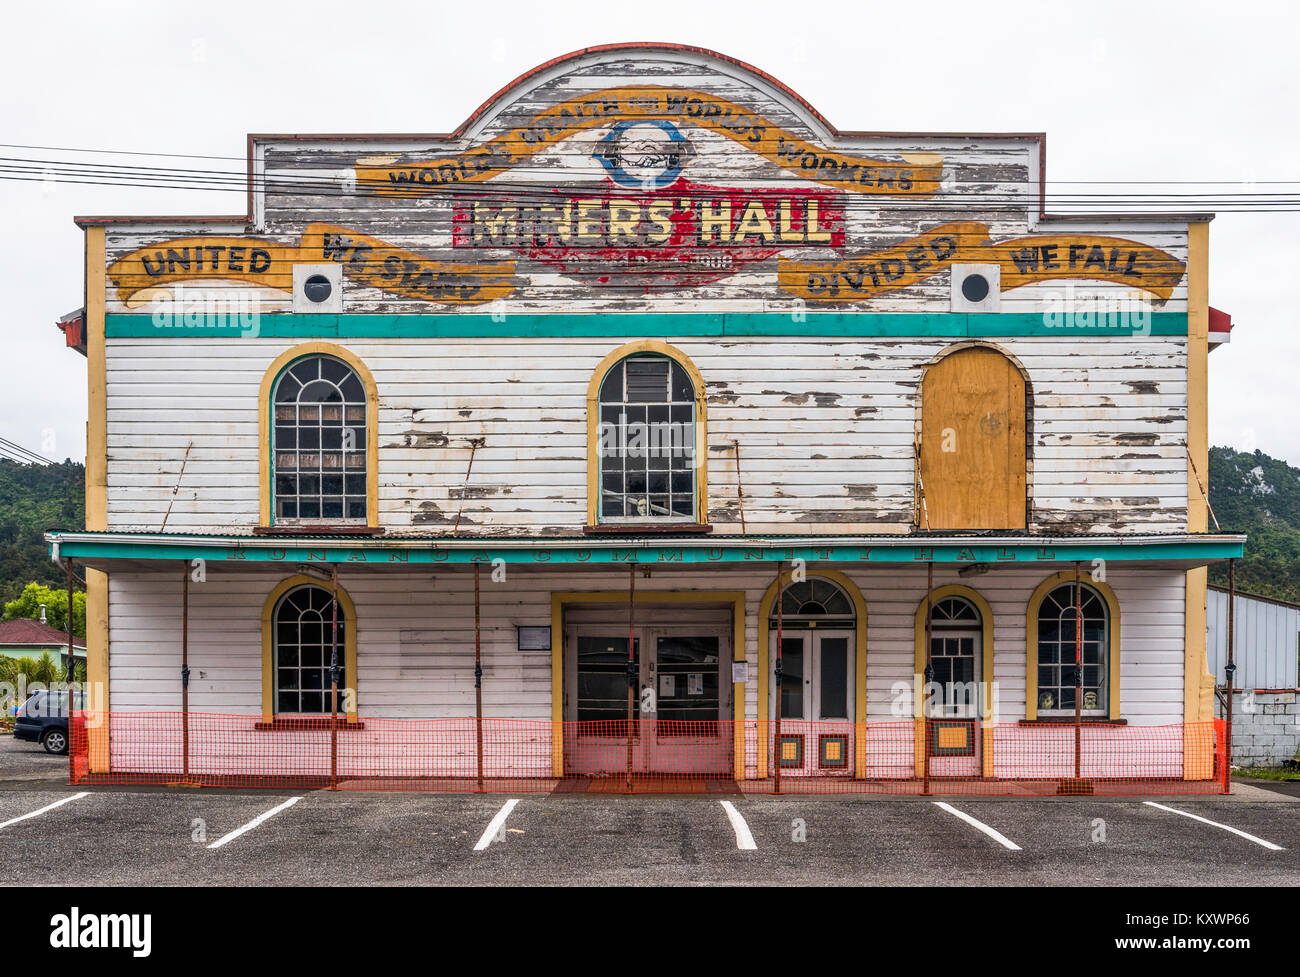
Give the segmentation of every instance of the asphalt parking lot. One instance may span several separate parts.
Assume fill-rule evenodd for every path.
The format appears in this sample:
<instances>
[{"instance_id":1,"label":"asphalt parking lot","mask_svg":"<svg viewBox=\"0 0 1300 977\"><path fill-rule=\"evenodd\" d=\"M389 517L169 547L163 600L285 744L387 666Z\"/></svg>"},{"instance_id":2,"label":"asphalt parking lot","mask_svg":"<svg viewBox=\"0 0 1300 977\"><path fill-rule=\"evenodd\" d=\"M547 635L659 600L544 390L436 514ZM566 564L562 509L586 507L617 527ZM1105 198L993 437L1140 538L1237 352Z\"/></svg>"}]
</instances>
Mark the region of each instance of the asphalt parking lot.
<instances>
[{"instance_id":1,"label":"asphalt parking lot","mask_svg":"<svg viewBox=\"0 0 1300 977\"><path fill-rule=\"evenodd\" d=\"M1092 798L1080 797L710 796L563 794L462 794L141 788L73 788L66 785L66 761L0 735L0 883L11 885L561 885L856 884L889 885L1300 885L1300 797L1241 783L1232 797Z\"/></svg>"}]
</instances>

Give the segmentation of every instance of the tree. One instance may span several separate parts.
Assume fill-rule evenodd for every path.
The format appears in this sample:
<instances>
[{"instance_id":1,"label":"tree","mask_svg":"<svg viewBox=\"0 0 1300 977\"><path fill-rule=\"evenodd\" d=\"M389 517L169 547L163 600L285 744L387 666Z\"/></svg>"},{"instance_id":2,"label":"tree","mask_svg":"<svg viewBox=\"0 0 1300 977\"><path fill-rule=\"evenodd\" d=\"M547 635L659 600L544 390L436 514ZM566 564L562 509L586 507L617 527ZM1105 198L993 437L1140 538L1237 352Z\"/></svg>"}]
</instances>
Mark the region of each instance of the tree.
<instances>
[{"instance_id":1,"label":"tree","mask_svg":"<svg viewBox=\"0 0 1300 977\"><path fill-rule=\"evenodd\" d=\"M49 560L49 545L44 540L44 533L51 530L77 531L84 528L84 466L69 461L48 465L26 465L0 458L0 602L16 599L26 582L35 581L57 588L64 583L63 571Z\"/></svg>"},{"instance_id":2,"label":"tree","mask_svg":"<svg viewBox=\"0 0 1300 977\"><path fill-rule=\"evenodd\" d=\"M39 620L41 603L46 605L46 619L48 624L57 630L67 632L67 590L55 589L33 581L27 585L18 598L4 604L3 619L29 618ZM84 592L73 591L73 625L74 635L84 638L86 633L86 596Z\"/></svg>"}]
</instances>

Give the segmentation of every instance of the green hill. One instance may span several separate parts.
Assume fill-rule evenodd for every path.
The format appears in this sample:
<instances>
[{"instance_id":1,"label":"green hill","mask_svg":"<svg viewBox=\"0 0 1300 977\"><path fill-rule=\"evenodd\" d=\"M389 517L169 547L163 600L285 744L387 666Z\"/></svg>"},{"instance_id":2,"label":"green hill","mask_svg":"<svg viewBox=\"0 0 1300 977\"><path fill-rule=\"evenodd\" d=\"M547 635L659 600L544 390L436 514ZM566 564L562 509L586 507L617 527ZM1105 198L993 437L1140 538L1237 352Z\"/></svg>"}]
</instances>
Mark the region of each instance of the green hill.
<instances>
[{"instance_id":1,"label":"green hill","mask_svg":"<svg viewBox=\"0 0 1300 977\"><path fill-rule=\"evenodd\" d=\"M46 466L21 464L0 458L0 603L16 599L28 583L37 582L54 587L65 587L66 579L50 561L43 535L49 529L79 530L84 528L84 466L70 461Z\"/></svg>"},{"instance_id":2,"label":"green hill","mask_svg":"<svg viewBox=\"0 0 1300 977\"><path fill-rule=\"evenodd\" d=\"M1293 601L1300 601L1300 470L1260 452L1243 453L1222 447L1212 447L1210 451L1209 491L1211 504L1222 531L1248 534L1245 556L1237 565L1236 584L1241 591ZM1227 565L1217 565L1210 568L1210 583L1227 585Z\"/></svg>"}]
</instances>

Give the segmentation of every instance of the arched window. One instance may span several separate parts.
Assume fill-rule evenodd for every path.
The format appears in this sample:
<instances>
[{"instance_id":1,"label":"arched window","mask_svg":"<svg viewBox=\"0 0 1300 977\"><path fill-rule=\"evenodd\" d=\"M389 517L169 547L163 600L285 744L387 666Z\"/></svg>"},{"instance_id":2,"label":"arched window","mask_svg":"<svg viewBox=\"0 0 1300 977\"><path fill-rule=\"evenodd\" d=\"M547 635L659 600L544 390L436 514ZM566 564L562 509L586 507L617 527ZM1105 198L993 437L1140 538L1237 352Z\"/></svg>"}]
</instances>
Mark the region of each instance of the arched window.
<instances>
[{"instance_id":1,"label":"arched window","mask_svg":"<svg viewBox=\"0 0 1300 977\"><path fill-rule=\"evenodd\" d=\"M687 369L674 358L654 353L636 353L617 361L604 375L599 388L598 474L599 498L598 519L602 522L669 520L690 520L699 517L697 483L697 404L701 394Z\"/></svg>"},{"instance_id":2,"label":"arched window","mask_svg":"<svg viewBox=\"0 0 1300 977\"><path fill-rule=\"evenodd\" d=\"M783 627L790 628L838 625L852 627L855 619L854 607L851 599L832 581L818 577L811 577L801 582L788 585L782 590L781 609ZM776 607L771 611L770 626L774 629L777 625Z\"/></svg>"},{"instance_id":3,"label":"arched window","mask_svg":"<svg viewBox=\"0 0 1300 977\"><path fill-rule=\"evenodd\" d=\"M1076 645L1079 618L1075 605L1075 583L1065 582L1051 589L1039 602L1037 616L1037 714L1074 712L1079 677L1076 667ZM1082 713L1101 714L1109 710L1109 684L1110 625L1107 601L1092 587L1080 584L1082 619Z\"/></svg>"},{"instance_id":4,"label":"arched window","mask_svg":"<svg viewBox=\"0 0 1300 977\"><path fill-rule=\"evenodd\" d=\"M367 426L375 421L367 415L367 391L356 371L347 363L333 356L310 355L294 361L276 377L271 396L273 404L272 453L275 521L287 522L316 520L365 522L367 518L368 440Z\"/></svg>"},{"instance_id":5,"label":"arched window","mask_svg":"<svg viewBox=\"0 0 1300 977\"><path fill-rule=\"evenodd\" d=\"M304 585L290 590L282 596L275 608L273 625L274 699L276 714L292 715L329 713L331 709L331 686L330 669L333 645L331 599L330 591L320 586ZM338 610L338 629L337 644L340 669L339 689L348 689L346 629L349 625L341 601ZM340 710L345 705L340 694Z\"/></svg>"}]
</instances>

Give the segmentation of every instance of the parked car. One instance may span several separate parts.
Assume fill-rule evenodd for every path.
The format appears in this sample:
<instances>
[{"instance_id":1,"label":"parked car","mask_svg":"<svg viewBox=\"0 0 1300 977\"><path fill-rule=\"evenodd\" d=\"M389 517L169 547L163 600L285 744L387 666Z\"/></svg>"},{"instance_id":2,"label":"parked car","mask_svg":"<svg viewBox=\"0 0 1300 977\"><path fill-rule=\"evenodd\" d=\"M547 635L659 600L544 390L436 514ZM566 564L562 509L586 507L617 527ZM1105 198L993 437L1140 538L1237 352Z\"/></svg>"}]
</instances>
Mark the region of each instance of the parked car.
<instances>
[{"instance_id":1,"label":"parked car","mask_svg":"<svg viewBox=\"0 0 1300 977\"><path fill-rule=\"evenodd\" d=\"M16 739L40 743L49 754L67 754L69 734L68 735L67 693L42 690L33 693L16 711L14 735ZM84 693L79 692L74 695L74 709L84 710Z\"/></svg>"}]
</instances>

